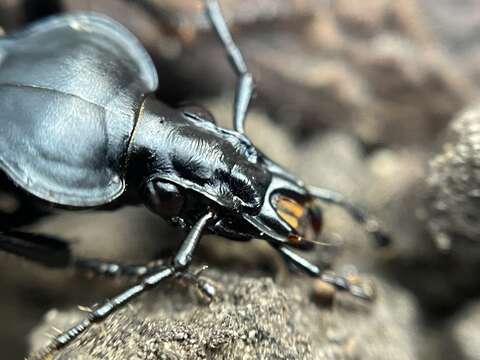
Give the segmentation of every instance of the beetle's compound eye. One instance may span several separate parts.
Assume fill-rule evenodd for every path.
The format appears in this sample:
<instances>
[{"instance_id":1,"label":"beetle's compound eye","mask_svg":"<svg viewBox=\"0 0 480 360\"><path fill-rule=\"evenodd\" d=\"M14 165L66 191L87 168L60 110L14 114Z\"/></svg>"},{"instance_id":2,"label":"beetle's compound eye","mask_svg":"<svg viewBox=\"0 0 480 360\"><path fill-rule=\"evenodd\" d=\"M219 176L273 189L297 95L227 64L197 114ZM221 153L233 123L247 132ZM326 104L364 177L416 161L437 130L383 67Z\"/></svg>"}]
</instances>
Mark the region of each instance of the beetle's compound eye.
<instances>
[{"instance_id":1,"label":"beetle's compound eye","mask_svg":"<svg viewBox=\"0 0 480 360\"><path fill-rule=\"evenodd\" d=\"M145 202L146 206L156 213L166 218L179 215L184 203L184 197L179 188L172 183L154 179L154 180L148 182L145 186Z\"/></svg>"},{"instance_id":2,"label":"beetle's compound eye","mask_svg":"<svg viewBox=\"0 0 480 360\"><path fill-rule=\"evenodd\" d=\"M207 121L216 124L216 121L213 115L206 109L201 106L197 105L189 104L190 105L183 106L182 109L184 115L191 119L193 119L199 121Z\"/></svg>"}]
</instances>

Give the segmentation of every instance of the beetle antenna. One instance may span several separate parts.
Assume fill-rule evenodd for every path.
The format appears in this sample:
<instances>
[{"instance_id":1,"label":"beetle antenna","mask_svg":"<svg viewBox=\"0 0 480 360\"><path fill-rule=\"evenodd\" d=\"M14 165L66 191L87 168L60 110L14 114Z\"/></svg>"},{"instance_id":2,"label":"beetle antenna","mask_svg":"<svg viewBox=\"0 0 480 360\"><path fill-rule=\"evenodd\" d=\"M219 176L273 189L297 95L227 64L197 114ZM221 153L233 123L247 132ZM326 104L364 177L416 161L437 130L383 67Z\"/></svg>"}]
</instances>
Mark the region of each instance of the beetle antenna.
<instances>
[{"instance_id":1,"label":"beetle antenna","mask_svg":"<svg viewBox=\"0 0 480 360\"><path fill-rule=\"evenodd\" d=\"M337 246L336 244L314 240L307 238L302 238L302 241L304 241L318 245L326 247L332 247Z\"/></svg>"},{"instance_id":2,"label":"beetle antenna","mask_svg":"<svg viewBox=\"0 0 480 360\"><path fill-rule=\"evenodd\" d=\"M342 194L326 189L310 186L309 185L308 190L313 197L331 204L333 204L343 208L356 222L363 226L365 230L373 239L377 247L385 247L390 245L392 241L390 235L389 235L381 229L377 219L368 215L365 211L348 201Z\"/></svg>"},{"instance_id":3,"label":"beetle antenna","mask_svg":"<svg viewBox=\"0 0 480 360\"><path fill-rule=\"evenodd\" d=\"M318 245L329 248L337 246L336 244L324 242L307 238L297 235L291 235L289 236L288 237L288 243L293 246L295 247L299 247L300 248L305 247L305 243L313 244Z\"/></svg>"}]
</instances>

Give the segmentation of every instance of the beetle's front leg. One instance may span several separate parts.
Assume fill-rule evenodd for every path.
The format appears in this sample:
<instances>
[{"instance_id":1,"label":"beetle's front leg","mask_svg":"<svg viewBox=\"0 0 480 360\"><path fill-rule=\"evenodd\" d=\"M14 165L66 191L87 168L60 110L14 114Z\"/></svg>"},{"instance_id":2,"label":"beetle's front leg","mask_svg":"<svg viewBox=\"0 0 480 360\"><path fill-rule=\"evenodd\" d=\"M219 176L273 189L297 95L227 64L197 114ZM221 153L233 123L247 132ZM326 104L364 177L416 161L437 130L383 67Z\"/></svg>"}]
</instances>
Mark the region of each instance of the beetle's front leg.
<instances>
[{"instance_id":1,"label":"beetle's front leg","mask_svg":"<svg viewBox=\"0 0 480 360\"><path fill-rule=\"evenodd\" d=\"M360 286L352 283L347 279L343 277L330 272L325 272L315 265L286 247L281 245L279 246L271 244L279 251L286 261L311 276L319 278L323 281L332 285L339 290L348 292L354 296L366 300L373 300L373 295Z\"/></svg>"},{"instance_id":2,"label":"beetle's front leg","mask_svg":"<svg viewBox=\"0 0 480 360\"><path fill-rule=\"evenodd\" d=\"M183 274L189 274L186 271L192 260L193 253L205 227L214 216L213 213L209 212L198 220L182 243L180 248L170 264L161 266L148 273L141 282L129 288L111 299L96 307L87 314L87 318L73 326L73 327L56 337L43 349L31 358L35 360L45 359L54 352L66 346L88 329L94 324L102 321L108 316L141 294L153 288L165 279L176 276L183 276Z\"/></svg>"}]
</instances>

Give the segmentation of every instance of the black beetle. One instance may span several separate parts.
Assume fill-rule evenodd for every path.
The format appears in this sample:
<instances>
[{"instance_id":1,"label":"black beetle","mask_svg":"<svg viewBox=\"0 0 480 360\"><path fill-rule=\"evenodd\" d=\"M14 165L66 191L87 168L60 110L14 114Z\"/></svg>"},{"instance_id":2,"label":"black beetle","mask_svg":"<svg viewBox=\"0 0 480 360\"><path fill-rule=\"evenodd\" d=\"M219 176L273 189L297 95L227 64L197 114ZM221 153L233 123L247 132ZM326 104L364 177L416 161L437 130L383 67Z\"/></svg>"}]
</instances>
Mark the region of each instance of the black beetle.
<instances>
[{"instance_id":1,"label":"black beetle","mask_svg":"<svg viewBox=\"0 0 480 360\"><path fill-rule=\"evenodd\" d=\"M133 197L168 221L190 231L170 263L137 267L73 257L65 240L8 230L0 233L0 249L52 267L76 266L106 275L124 274L143 277L140 282L89 312L87 318L53 340L42 354L47 354L66 345L93 324L101 320L134 297L169 277L182 276L194 282L207 295L213 295L213 288L187 271L197 242L203 233L212 233L239 240L263 238L278 250L289 264L366 300L370 296L361 288L336 275L327 274L292 251L292 247L302 248L306 243L304 222L318 234L321 227L321 211L314 205L317 199L342 206L373 235L379 245L386 245L389 238L379 231L377 223L336 193L308 186L260 152L244 134L244 122L255 86L239 49L234 44L216 0L207 0L205 13L223 45L238 78L234 107L234 131L218 127L210 113L199 107L170 108L151 96L158 84L157 73L150 57L134 36L119 24L105 17L89 13L78 13L55 16L36 23L23 30L0 39L0 168L13 183L29 194L53 205L71 208L94 208L112 204L123 204Z\"/></svg>"}]
</instances>

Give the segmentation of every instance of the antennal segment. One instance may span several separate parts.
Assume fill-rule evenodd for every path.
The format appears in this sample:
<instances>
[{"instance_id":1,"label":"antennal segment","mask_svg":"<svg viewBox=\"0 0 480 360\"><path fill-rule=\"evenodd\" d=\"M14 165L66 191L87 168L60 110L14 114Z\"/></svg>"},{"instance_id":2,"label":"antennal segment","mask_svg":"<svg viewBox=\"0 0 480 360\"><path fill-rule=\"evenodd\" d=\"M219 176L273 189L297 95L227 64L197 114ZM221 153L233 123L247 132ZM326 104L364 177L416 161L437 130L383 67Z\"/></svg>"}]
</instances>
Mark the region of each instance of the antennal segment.
<instances>
[{"instance_id":1,"label":"antennal segment","mask_svg":"<svg viewBox=\"0 0 480 360\"><path fill-rule=\"evenodd\" d=\"M365 228L366 232L372 236L376 246L381 247L389 246L392 242L391 237L380 228L379 223L376 218L369 216L365 211L351 203L341 194L330 190L312 186L308 186L308 190L313 197L326 202L343 208L354 220Z\"/></svg>"}]
</instances>

